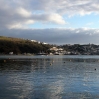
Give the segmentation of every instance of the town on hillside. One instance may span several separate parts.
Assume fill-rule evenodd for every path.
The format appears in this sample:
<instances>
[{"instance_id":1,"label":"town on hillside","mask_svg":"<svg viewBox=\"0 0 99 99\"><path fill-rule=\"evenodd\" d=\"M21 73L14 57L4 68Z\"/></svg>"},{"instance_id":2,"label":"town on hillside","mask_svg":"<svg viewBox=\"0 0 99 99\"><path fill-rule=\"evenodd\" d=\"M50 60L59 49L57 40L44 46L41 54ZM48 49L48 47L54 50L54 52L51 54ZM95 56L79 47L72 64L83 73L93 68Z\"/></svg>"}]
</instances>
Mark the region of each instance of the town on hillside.
<instances>
[{"instance_id":1,"label":"town on hillside","mask_svg":"<svg viewBox=\"0 0 99 99\"><path fill-rule=\"evenodd\" d=\"M51 50L50 54L59 55L99 55L99 45L89 44L82 45L78 44L71 45L69 44L65 44L67 45L62 45L55 47L50 48L50 52Z\"/></svg>"},{"instance_id":2,"label":"town on hillside","mask_svg":"<svg viewBox=\"0 0 99 99\"><path fill-rule=\"evenodd\" d=\"M35 41L37 40L22 39L18 38L6 37L0 36L0 54L4 54L17 55L21 54L22 55L99 55L99 45L91 44L90 43L88 44L79 45L81 44L76 44L70 45L72 44L57 45L53 44L49 44L45 42Z\"/></svg>"},{"instance_id":3,"label":"town on hillside","mask_svg":"<svg viewBox=\"0 0 99 99\"><path fill-rule=\"evenodd\" d=\"M53 45L48 49L45 50L47 51L43 51L43 50L38 53L35 53L35 55L99 55L99 45L89 44L82 45L78 44L70 45L72 44L68 44L64 45L60 45L56 46L58 45ZM13 52L8 53L11 54L13 54ZM31 53L27 53L29 55L31 55ZM48 43L44 43L42 44L46 44ZM24 54L26 55L26 53Z\"/></svg>"}]
</instances>

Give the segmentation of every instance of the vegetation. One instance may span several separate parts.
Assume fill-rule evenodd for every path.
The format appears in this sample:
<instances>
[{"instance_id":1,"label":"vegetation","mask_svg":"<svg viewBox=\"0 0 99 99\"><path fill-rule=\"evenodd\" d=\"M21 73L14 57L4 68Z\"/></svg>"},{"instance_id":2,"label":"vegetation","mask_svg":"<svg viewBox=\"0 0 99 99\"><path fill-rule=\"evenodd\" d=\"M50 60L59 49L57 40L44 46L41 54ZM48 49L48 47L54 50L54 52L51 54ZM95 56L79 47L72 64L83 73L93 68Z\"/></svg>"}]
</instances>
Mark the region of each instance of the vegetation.
<instances>
[{"instance_id":1,"label":"vegetation","mask_svg":"<svg viewBox=\"0 0 99 99\"><path fill-rule=\"evenodd\" d=\"M40 52L44 52L49 53L49 48L53 46L52 45L46 44L46 45L42 43L39 44L38 42L31 42L31 40L28 40L16 38L6 37L0 36L0 54L9 54L9 52L14 52L12 53L17 54L30 53L34 54L32 53L36 54Z\"/></svg>"}]
</instances>

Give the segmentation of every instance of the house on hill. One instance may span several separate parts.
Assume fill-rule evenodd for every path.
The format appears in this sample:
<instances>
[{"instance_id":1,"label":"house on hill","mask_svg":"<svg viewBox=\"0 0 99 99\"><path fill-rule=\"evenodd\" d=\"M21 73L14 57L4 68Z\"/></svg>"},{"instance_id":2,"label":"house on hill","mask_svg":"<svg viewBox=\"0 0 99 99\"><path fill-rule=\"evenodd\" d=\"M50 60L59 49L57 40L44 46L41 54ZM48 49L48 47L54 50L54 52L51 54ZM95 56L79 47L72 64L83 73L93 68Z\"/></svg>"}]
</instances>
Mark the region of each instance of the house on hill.
<instances>
[{"instance_id":1,"label":"house on hill","mask_svg":"<svg viewBox=\"0 0 99 99\"><path fill-rule=\"evenodd\" d=\"M56 55L64 54L66 52L61 48L54 47L50 48L51 53L55 54Z\"/></svg>"}]
</instances>

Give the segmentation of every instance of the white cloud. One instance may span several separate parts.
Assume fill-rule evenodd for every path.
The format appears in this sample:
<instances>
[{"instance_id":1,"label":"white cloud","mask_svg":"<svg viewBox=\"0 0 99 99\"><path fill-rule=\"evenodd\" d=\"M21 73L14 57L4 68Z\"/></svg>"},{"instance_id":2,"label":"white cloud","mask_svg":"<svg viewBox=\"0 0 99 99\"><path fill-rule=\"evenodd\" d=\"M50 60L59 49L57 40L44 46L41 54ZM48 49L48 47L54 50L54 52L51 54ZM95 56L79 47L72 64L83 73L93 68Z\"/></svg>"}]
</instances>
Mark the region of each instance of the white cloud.
<instances>
[{"instance_id":1,"label":"white cloud","mask_svg":"<svg viewBox=\"0 0 99 99\"><path fill-rule=\"evenodd\" d=\"M11 19L10 18L6 25L7 27L11 29L12 28L26 28L26 25L30 24L34 24L36 22L41 22L43 25L43 23L48 24L46 23L58 24L62 25L66 24L65 20L61 17L63 16L59 16L61 15L54 13L50 13L52 14L33 14L28 18L27 19L25 15L25 18L20 16L17 16L17 18ZM27 28L29 28L28 26Z\"/></svg>"},{"instance_id":2,"label":"white cloud","mask_svg":"<svg viewBox=\"0 0 99 99\"><path fill-rule=\"evenodd\" d=\"M49 1L45 0L23 0L25 1L21 0L9 0L11 1L4 0L0 0L0 2L1 6L5 5L4 7L6 6L7 7L9 6L14 8L17 7L15 8L20 8L21 12L26 14L27 16L26 12L27 14L27 10L30 10L30 12L33 11L33 12L40 11L44 11L48 13L48 12L59 13L70 14L68 15L75 14L81 14L79 15L89 14L94 12L95 13L99 13L99 8L98 3L99 5L99 0L47 0ZM21 8L22 6L22 10Z\"/></svg>"},{"instance_id":3,"label":"white cloud","mask_svg":"<svg viewBox=\"0 0 99 99\"><path fill-rule=\"evenodd\" d=\"M63 17L58 14L54 13L52 14L50 14L49 17L49 21L50 21L54 22L58 24L66 24L65 20L62 18Z\"/></svg>"},{"instance_id":4,"label":"white cloud","mask_svg":"<svg viewBox=\"0 0 99 99\"><path fill-rule=\"evenodd\" d=\"M31 12L30 12L25 9L21 7L17 9L16 12L24 17L31 17L32 13L31 15Z\"/></svg>"},{"instance_id":5,"label":"white cloud","mask_svg":"<svg viewBox=\"0 0 99 99\"><path fill-rule=\"evenodd\" d=\"M78 31L77 29L76 33L80 33L79 29Z\"/></svg>"},{"instance_id":6,"label":"white cloud","mask_svg":"<svg viewBox=\"0 0 99 99\"><path fill-rule=\"evenodd\" d=\"M65 25L67 23L63 16L64 15L72 16L75 15L79 15L77 14L84 16L84 15L94 13L99 14L99 8L98 3L99 5L99 0L47 0L23 0L9 0L11 1L5 0L0 0L0 28L3 27L14 24L20 23L21 25L25 26L25 24L34 24L36 22L44 23L49 24L49 23L56 24ZM31 20L33 21L28 21Z\"/></svg>"},{"instance_id":7,"label":"white cloud","mask_svg":"<svg viewBox=\"0 0 99 99\"><path fill-rule=\"evenodd\" d=\"M19 24L18 22L7 25L8 28L11 29L26 29L30 28L26 25L32 24L36 21L32 20L23 20L25 21L21 21Z\"/></svg>"},{"instance_id":8,"label":"white cloud","mask_svg":"<svg viewBox=\"0 0 99 99\"><path fill-rule=\"evenodd\" d=\"M19 29L23 28L22 24L20 23L15 23L17 24L8 25L7 27L10 29Z\"/></svg>"},{"instance_id":9,"label":"white cloud","mask_svg":"<svg viewBox=\"0 0 99 99\"><path fill-rule=\"evenodd\" d=\"M27 20L27 21L23 23L28 24L32 24L36 22L33 20Z\"/></svg>"}]
</instances>

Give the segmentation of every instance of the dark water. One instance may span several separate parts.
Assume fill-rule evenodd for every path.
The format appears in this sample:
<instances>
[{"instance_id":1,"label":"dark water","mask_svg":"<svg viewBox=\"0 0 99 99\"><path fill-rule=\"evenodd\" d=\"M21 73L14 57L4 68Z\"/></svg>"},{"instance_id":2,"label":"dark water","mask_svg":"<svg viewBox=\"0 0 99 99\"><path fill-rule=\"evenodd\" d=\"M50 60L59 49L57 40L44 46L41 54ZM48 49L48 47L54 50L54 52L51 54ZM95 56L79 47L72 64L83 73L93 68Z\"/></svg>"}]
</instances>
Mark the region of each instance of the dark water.
<instances>
[{"instance_id":1,"label":"dark water","mask_svg":"<svg viewBox=\"0 0 99 99\"><path fill-rule=\"evenodd\" d=\"M99 99L99 56L0 56L0 99Z\"/></svg>"}]
</instances>

